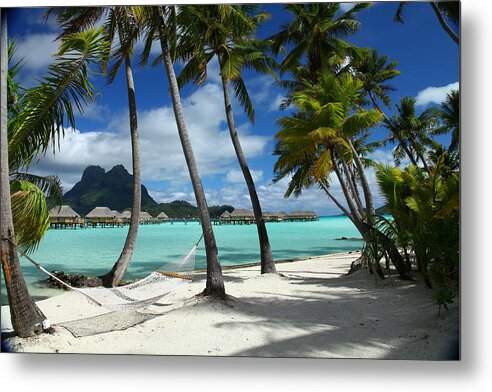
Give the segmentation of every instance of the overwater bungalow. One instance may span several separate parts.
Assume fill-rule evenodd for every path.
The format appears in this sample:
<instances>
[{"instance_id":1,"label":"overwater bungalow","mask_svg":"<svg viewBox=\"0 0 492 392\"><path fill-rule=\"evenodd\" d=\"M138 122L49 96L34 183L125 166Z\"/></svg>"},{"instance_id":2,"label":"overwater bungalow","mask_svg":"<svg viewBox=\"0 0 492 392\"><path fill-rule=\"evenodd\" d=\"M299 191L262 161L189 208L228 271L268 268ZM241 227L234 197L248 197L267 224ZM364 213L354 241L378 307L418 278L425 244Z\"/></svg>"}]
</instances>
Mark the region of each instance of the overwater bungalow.
<instances>
[{"instance_id":1,"label":"overwater bungalow","mask_svg":"<svg viewBox=\"0 0 492 392\"><path fill-rule=\"evenodd\" d=\"M157 215L156 220L160 223L165 221L169 221L170 219L165 212L162 212Z\"/></svg>"},{"instance_id":2,"label":"overwater bungalow","mask_svg":"<svg viewBox=\"0 0 492 392\"><path fill-rule=\"evenodd\" d=\"M224 221L229 221L231 218L231 213L227 210L225 211L219 216L219 220Z\"/></svg>"},{"instance_id":3,"label":"overwater bungalow","mask_svg":"<svg viewBox=\"0 0 492 392\"><path fill-rule=\"evenodd\" d=\"M284 219L284 220L291 221L313 221L320 220L318 216L314 211L310 210L292 210Z\"/></svg>"},{"instance_id":4,"label":"overwater bungalow","mask_svg":"<svg viewBox=\"0 0 492 392\"><path fill-rule=\"evenodd\" d=\"M86 215L87 225L94 227L100 226L101 227L113 227L122 225L122 221L121 218L117 218L117 216L114 211L111 210L107 207L96 207Z\"/></svg>"},{"instance_id":5,"label":"overwater bungalow","mask_svg":"<svg viewBox=\"0 0 492 392\"><path fill-rule=\"evenodd\" d=\"M63 205L61 206L57 206L53 208L49 211L50 221L50 228L56 228L54 229L63 228L71 228L84 227L85 223L78 213L69 206L67 205Z\"/></svg>"},{"instance_id":6,"label":"overwater bungalow","mask_svg":"<svg viewBox=\"0 0 492 392\"><path fill-rule=\"evenodd\" d=\"M139 223L142 224L149 224L154 223L154 218L148 212L142 211L141 210L139 217Z\"/></svg>"},{"instance_id":7,"label":"overwater bungalow","mask_svg":"<svg viewBox=\"0 0 492 392\"><path fill-rule=\"evenodd\" d=\"M284 220L288 215L288 214L282 211L273 211L269 212L264 212L263 215L265 221L270 222L280 222Z\"/></svg>"}]
</instances>

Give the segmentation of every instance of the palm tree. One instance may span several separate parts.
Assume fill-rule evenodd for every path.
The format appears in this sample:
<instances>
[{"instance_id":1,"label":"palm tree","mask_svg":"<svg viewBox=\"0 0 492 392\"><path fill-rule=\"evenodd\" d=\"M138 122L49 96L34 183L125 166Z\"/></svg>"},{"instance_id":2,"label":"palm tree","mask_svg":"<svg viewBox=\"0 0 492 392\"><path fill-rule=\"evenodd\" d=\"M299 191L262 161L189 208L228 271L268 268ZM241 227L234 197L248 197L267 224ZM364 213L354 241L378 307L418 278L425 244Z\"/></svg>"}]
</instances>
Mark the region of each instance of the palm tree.
<instances>
[{"instance_id":1,"label":"palm tree","mask_svg":"<svg viewBox=\"0 0 492 392\"><path fill-rule=\"evenodd\" d=\"M387 140L391 142L397 143L396 147L394 151L394 156L397 163L406 155L414 166L418 166L420 162L426 171L429 172L429 167L425 156L427 151L426 147L433 144L430 137L437 127L437 112L435 108L430 108L417 115L415 105L416 100L412 97L403 97L400 101L400 105L397 105L397 113L393 117L384 119L384 127L388 129L391 133Z\"/></svg>"},{"instance_id":2,"label":"palm tree","mask_svg":"<svg viewBox=\"0 0 492 392\"><path fill-rule=\"evenodd\" d=\"M66 121L74 127L73 103L82 111L85 102L94 98L94 89L87 79L90 65L101 58L105 48L101 43L99 31L94 31L68 37L62 42L56 62L49 67L49 76L43 79L40 85L29 90L22 96L22 103L13 117L9 119L7 104L8 43L7 30L7 15L5 9L1 14L1 39L0 43L1 85L0 107L1 133L0 143L1 149L0 219L1 253L2 264L9 301L12 324L16 333L22 337L33 336L50 327L48 321L29 295L22 273L17 252L17 240L13 221L9 179L9 167L28 167L34 156L45 153L50 146L56 147L55 140L63 134ZM16 189L22 194L31 190L25 188L26 184L19 182ZM14 192L14 208L16 201L16 192Z\"/></svg>"},{"instance_id":3,"label":"palm tree","mask_svg":"<svg viewBox=\"0 0 492 392\"><path fill-rule=\"evenodd\" d=\"M12 216L17 246L24 252L29 252L36 249L47 230L49 226L49 219L48 202L52 204L61 204L62 196L61 181L55 176L48 176L44 177L20 171L21 168L14 165L15 150L8 157L13 159L9 162L11 199L12 207ZM9 67L8 72L8 99L7 108L9 121L15 118L21 111L25 102L22 92L27 91L16 82L16 78L21 69L23 64L22 60L15 63L11 62L17 48L13 39L8 48Z\"/></svg>"},{"instance_id":4,"label":"palm tree","mask_svg":"<svg viewBox=\"0 0 492 392\"><path fill-rule=\"evenodd\" d=\"M390 240L371 225L372 200L367 182L363 182L364 202L361 198L357 189L357 184L352 173L357 172L360 179L365 177L362 160L354 158L359 154L356 148L359 136L379 122L382 116L378 110L367 111L359 106L362 82L347 73L336 77L330 72L320 73L318 85L308 86L305 90L294 93L292 97L294 105L299 109L293 116L279 118L278 123L281 129L276 135L278 142L275 154L280 156L274 167L276 182L287 176L292 175L286 195L293 193L299 195L303 188L317 183L351 220L365 239L370 242L373 234L377 235L381 243L388 253L402 278L411 278L408 269L404 264L398 251ZM347 209L333 196L329 188L330 174L334 173L343 191ZM378 274L382 275L382 271L377 270Z\"/></svg>"},{"instance_id":5,"label":"palm tree","mask_svg":"<svg viewBox=\"0 0 492 392\"><path fill-rule=\"evenodd\" d=\"M63 27L64 31L61 36L65 36L75 31L82 31L92 26L99 20L105 19L104 29L109 44L113 45L117 35L119 44L112 54L112 63L108 73L108 84L113 81L122 63L124 63L127 87L132 157L133 185L131 216L129 228L123 248L119 257L110 271L101 277L104 286L113 287L119 284L127 270L133 254L137 238L141 205L141 166L136 98L131 59L133 55L133 47L139 32L131 11L131 7L119 6L112 7L56 7L48 10L46 17L56 16L57 22Z\"/></svg>"},{"instance_id":6,"label":"palm tree","mask_svg":"<svg viewBox=\"0 0 492 392\"><path fill-rule=\"evenodd\" d=\"M178 84L173 64L173 53L175 55L177 30L176 21L176 8L172 6L158 6L156 7L142 7L139 11L140 23L145 24L146 34L143 62L148 58L152 44L155 38L159 40L164 64L169 84L169 89L178 131L200 215L207 260L207 273L206 286L202 294L206 296L211 296L222 298L226 296L221 268L218 258L218 251L209 213L206 199L188 132L183 112Z\"/></svg>"},{"instance_id":7,"label":"palm tree","mask_svg":"<svg viewBox=\"0 0 492 392\"><path fill-rule=\"evenodd\" d=\"M347 56L358 57L357 49L343 39L357 31L361 23L355 19L356 14L371 5L370 3L358 3L349 11L339 14L340 3L328 3L294 4L285 5L285 9L293 15L293 20L279 32L269 38L273 43L272 49L275 54L286 51L288 47L292 46L280 65L283 72L293 71L302 65L307 69L312 83L316 83L318 79L318 74L323 67L337 66L343 63Z\"/></svg>"},{"instance_id":8,"label":"palm tree","mask_svg":"<svg viewBox=\"0 0 492 392\"><path fill-rule=\"evenodd\" d=\"M443 102L440 109L437 114L442 123L442 126L437 128L433 133L437 135L451 132L451 141L447 151L452 152L459 150L460 130L459 119L460 121L460 113L459 109L460 99L460 94L459 90L452 90L447 96L445 102Z\"/></svg>"},{"instance_id":9,"label":"palm tree","mask_svg":"<svg viewBox=\"0 0 492 392\"><path fill-rule=\"evenodd\" d=\"M397 61L388 62L388 56L384 56L380 57L376 49L361 49L359 58L351 58L345 70L353 73L357 78L363 82L363 90L370 101L376 109L380 110L384 117L387 117L378 101L381 101L385 107L391 107L391 102L388 93L397 89L387 82L400 74L399 70L395 69L397 65Z\"/></svg>"},{"instance_id":10,"label":"palm tree","mask_svg":"<svg viewBox=\"0 0 492 392\"><path fill-rule=\"evenodd\" d=\"M267 18L268 14L260 13L250 16L255 7L238 5L220 5L204 6L197 6L189 6L182 12L184 36L182 45L185 49L183 56L188 60L177 81L182 85L193 79L198 84L203 83L207 78L206 65L215 56L218 60L223 91L225 111L230 134L237 158L247 186L253 209L259 237L261 260L261 273L275 273L276 269L272 257L271 248L258 194L236 130L229 85L234 87L234 94L253 123L255 112L243 78L241 73L244 68L254 69L258 72L274 75L272 69L277 64L261 50L267 48L263 42L253 39L258 24Z\"/></svg>"},{"instance_id":11,"label":"palm tree","mask_svg":"<svg viewBox=\"0 0 492 392\"><path fill-rule=\"evenodd\" d=\"M425 172L420 168L413 166L408 167L403 170L382 165L378 165L376 174L379 188L394 219L384 221L383 229L392 231L398 238L404 240L399 244L411 247L415 253L419 272L423 275L426 285L430 288L436 283L435 298L439 305L445 306L452 301L457 289L459 257L459 171L454 171L444 176L442 166L446 161L446 150L431 167L429 172Z\"/></svg>"},{"instance_id":12,"label":"palm tree","mask_svg":"<svg viewBox=\"0 0 492 392\"><path fill-rule=\"evenodd\" d=\"M455 43L459 45L460 41L458 36L449 25L448 22L449 21L457 28L459 29L460 7L460 1L439 1L437 2L429 2L430 5L443 29L450 37ZM404 23L403 16L404 9L407 5L408 2L400 2L394 18L395 22Z\"/></svg>"}]
</instances>

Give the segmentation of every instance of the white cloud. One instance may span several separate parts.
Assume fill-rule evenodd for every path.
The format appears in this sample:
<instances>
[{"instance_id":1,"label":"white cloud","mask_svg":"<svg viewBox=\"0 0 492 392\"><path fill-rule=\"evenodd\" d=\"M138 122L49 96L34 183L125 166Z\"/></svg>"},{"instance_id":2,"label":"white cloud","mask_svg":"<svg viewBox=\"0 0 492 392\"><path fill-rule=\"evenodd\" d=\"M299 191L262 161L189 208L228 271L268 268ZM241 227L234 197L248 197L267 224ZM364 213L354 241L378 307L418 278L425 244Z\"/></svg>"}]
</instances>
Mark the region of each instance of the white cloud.
<instances>
[{"instance_id":1,"label":"white cloud","mask_svg":"<svg viewBox=\"0 0 492 392\"><path fill-rule=\"evenodd\" d=\"M129 133L128 114L123 112L113 118L106 130L97 130L86 132L68 129L65 138L61 141L60 150L56 155L49 154L41 159L38 165L32 169L41 174L58 173L68 191L68 184L72 184L79 180L83 169L89 165L99 165L108 170L114 165L122 163L130 172L131 168L131 147ZM223 100L219 86L212 84L206 84L183 101L186 123L201 176L228 173L236 163L236 157L226 124L223 106ZM139 112L138 117L143 181L189 181L188 172L177 130L173 111L170 105ZM249 134L248 127L238 128L245 157L252 158L262 155L268 141L267 137Z\"/></svg>"},{"instance_id":2,"label":"white cloud","mask_svg":"<svg viewBox=\"0 0 492 392\"><path fill-rule=\"evenodd\" d=\"M242 171L240 170L233 169L228 172L225 177L225 182L230 183L244 183L244 177ZM261 181L263 177L263 171L261 170L250 170L253 180L255 183Z\"/></svg>"},{"instance_id":3,"label":"white cloud","mask_svg":"<svg viewBox=\"0 0 492 392\"><path fill-rule=\"evenodd\" d=\"M428 87L418 92L416 99L416 106L423 106L427 105L431 103L439 104L445 101L447 94L454 90L459 90L459 82L455 82L449 84L445 86L437 87Z\"/></svg>"},{"instance_id":4,"label":"white cloud","mask_svg":"<svg viewBox=\"0 0 492 392\"><path fill-rule=\"evenodd\" d=\"M40 33L38 34L28 34L20 38L16 39L17 50L14 56L14 61L23 60L23 70L24 74L29 74L29 77L26 77L26 83L33 83L33 78L38 77L44 73L48 66L53 60L53 55L58 52L58 42L55 40L58 34L52 33Z\"/></svg>"},{"instance_id":5,"label":"white cloud","mask_svg":"<svg viewBox=\"0 0 492 392\"><path fill-rule=\"evenodd\" d=\"M277 96L275 98L268 107L269 111L276 111L280 110L279 107L283 100L285 96L282 94L277 94Z\"/></svg>"}]
</instances>

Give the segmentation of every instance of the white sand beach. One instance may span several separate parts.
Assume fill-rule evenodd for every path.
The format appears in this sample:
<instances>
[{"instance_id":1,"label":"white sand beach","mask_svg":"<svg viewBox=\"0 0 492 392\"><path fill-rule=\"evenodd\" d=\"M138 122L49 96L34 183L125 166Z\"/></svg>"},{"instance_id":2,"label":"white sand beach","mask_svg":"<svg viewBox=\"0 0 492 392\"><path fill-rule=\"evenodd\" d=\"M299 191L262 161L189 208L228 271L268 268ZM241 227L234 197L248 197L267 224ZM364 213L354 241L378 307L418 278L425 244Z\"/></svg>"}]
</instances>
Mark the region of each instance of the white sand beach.
<instances>
[{"instance_id":1,"label":"white sand beach","mask_svg":"<svg viewBox=\"0 0 492 392\"><path fill-rule=\"evenodd\" d=\"M109 312L91 305L76 293L66 293L37 303L54 326L56 332L26 339L12 338L7 340L10 350L19 352L183 355L339 358L417 359L436 360L454 358L459 337L459 307L457 302L438 316L438 307L432 299L432 291L424 288L421 282L402 282L396 277L377 282L365 269L346 276L351 263L359 254L340 253L277 264L279 275L260 275L258 266L224 270L225 288L231 300L220 302L194 297L205 287L204 275L198 275L193 283L183 286L146 311L155 313L147 320L126 329L77 337L58 323L73 321L72 325L91 328L95 320L104 321L104 317L83 320ZM9 307L2 307L2 332L9 329ZM112 320L113 315L109 315L106 320Z\"/></svg>"}]
</instances>

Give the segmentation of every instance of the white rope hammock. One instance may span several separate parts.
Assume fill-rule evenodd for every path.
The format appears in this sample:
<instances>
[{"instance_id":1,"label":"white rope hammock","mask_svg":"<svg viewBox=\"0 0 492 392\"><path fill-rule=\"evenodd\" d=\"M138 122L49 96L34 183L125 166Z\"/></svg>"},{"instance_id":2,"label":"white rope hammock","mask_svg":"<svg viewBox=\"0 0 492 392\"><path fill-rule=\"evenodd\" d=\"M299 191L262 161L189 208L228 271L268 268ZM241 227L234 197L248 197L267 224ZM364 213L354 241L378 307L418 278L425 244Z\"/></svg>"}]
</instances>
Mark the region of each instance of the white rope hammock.
<instances>
[{"instance_id":1,"label":"white rope hammock","mask_svg":"<svg viewBox=\"0 0 492 392\"><path fill-rule=\"evenodd\" d=\"M146 277L133 283L124 286L112 288L99 287L91 288L77 288L71 286L48 271L42 266L24 253L23 256L43 272L55 280L69 289L81 295L92 304L114 311L131 312L145 308L155 303L178 287L191 282L195 264L195 256L198 245L202 238L201 236L198 241L191 249L188 254L183 257L175 264L173 264L173 272L156 270Z\"/></svg>"}]
</instances>

